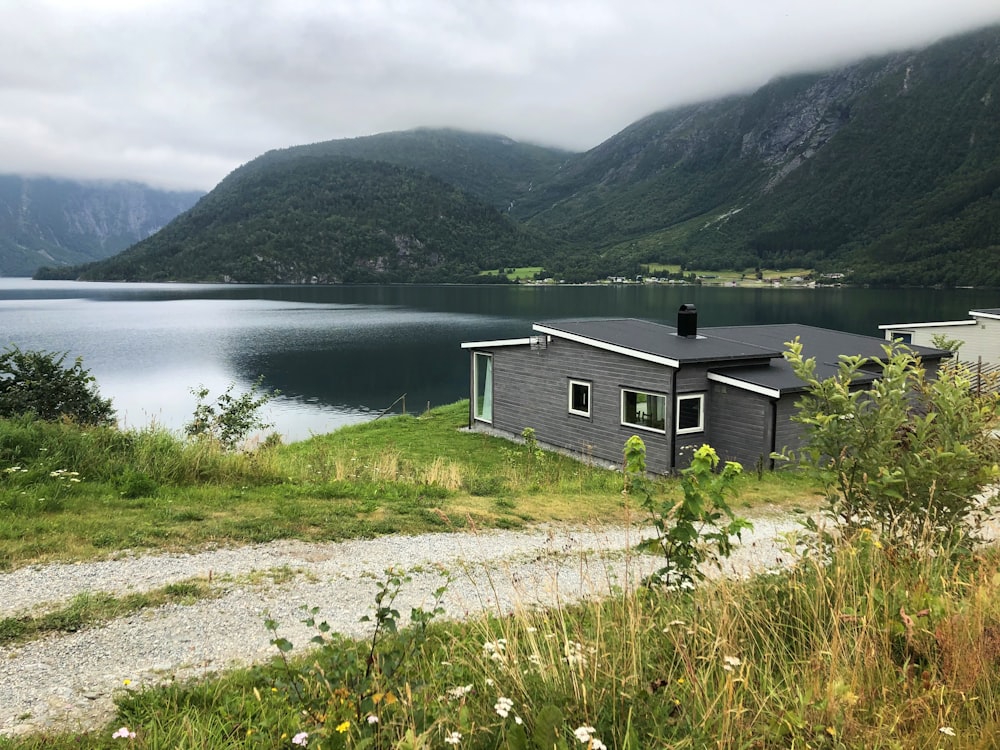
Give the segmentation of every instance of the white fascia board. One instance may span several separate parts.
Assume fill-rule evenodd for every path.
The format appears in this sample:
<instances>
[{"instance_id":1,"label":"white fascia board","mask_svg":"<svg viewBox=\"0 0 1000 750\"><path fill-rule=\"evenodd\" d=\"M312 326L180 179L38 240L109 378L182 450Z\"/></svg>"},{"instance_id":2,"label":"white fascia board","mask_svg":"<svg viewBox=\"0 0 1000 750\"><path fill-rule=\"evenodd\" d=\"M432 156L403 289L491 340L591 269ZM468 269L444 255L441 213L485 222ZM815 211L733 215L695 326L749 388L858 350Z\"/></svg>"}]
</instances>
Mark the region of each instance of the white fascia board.
<instances>
[{"instance_id":1,"label":"white fascia board","mask_svg":"<svg viewBox=\"0 0 1000 750\"><path fill-rule=\"evenodd\" d=\"M461 344L461 348L469 349L490 348L508 346L528 345L532 342L530 338L521 338L517 339L496 340L488 341L466 342Z\"/></svg>"},{"instance_id":2,"label":"white fascia board","mask_svg":"<svg viewBox=\"0 0 1000 750\"><path fill-rule=\"evenodd\" d=\"M886 324L877 326L881 330L908 329L920 328L976 325L976 320L963 320L961 321L950 321L930 322L914 323L892 324Z\"/></svg>"},{"instance_id":3,"label":"white fascia board","mask_svg":"<svg viewBox=\"0 0 1000 750\"><path fill-rule=\"evenodd\" d=\"M679 368L679 361L671 358L651 354L593 339L583 336L562 331L537 324L532 327L537 332L587 345L595 348L613 352L626 356L667 366L675 369Z\"/></svg>"},{"instance_id":4,"label":"white fascia board","mask_svg":"<svg viewBox=\"0 0 1000 750\"><path fill-rule=\"evenodd\" d=\"M773 398L780 398L781 392L777 390L739 380L728 376L713 372L707 372L707 378L708 380Z\"/></svg>"},{"instance_id":5,"label":"white fascia board","mask_svg":"<svg viewBox=\"0 0 1000 750\"><path fill-rule=\"evenodd\" d=\"M978 311L970 311L969 314L978 317L997 320L1000 320L1000 315Z\"/></svg>"}]
</instances>

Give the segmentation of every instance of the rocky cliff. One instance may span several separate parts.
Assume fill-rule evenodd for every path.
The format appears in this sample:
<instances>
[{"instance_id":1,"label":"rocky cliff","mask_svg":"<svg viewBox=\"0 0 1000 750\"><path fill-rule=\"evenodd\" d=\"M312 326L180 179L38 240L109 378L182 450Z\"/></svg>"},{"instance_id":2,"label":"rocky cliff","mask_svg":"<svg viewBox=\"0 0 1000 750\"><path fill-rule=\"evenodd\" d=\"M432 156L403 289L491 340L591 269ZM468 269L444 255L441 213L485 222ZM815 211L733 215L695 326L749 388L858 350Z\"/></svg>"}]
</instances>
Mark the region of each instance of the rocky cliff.
<instances>
[{"instance_id":1,"label":"rocky cliff","mask_svg":"<svg viewBox=\"0 0 1000 750\"><path fill-rule=\"evenodd\" d=\"M110 257L136 242L149 236L181 213L192 207L202 195L196 192L172 192L157 190L132 182L88 183L46 178L30 178L9 175L0 177L0 276L30 276L41 266L66 266Z\"/></svg>"}]
</instances>

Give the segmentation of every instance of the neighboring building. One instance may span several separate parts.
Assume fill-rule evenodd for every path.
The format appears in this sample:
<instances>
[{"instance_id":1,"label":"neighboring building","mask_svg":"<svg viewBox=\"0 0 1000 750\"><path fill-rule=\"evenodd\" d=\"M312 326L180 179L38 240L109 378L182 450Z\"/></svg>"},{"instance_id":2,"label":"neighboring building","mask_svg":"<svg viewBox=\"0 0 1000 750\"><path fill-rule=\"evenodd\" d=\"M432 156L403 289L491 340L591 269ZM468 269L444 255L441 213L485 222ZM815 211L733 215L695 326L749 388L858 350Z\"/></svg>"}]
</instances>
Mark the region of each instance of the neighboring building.
<instances>
[{"instance_id":1,"label":"neighboring building","mask_svg":"<svg viewBox=\"0 0 1000 750\"><path fill-rule=\"evenodd\" d=\"M771 453L799 445L802 427L791 419L804 386L782 355L788 341L800 338L805 356L817 359L816 375L822 379L836 373L840 354L884 357L883 339L795 324L698 328L694 305L681 305L677 328L637 319L564 320L536 323L531 338L463 343L471 358L470 427L515 437L530 426L541 444L566 450L580 456L620 465L625 440L637 433L647 445L647 469L663 475L688 466L692 451L706 442L714 447L722 459L738 461L747 466L772 467ZM949 352L917 346L916 350L930 370ZM878 378L877 369L858 378L859 386Z\"/></svg>"},{"instance_id":2,"label":"neighboring building","mask_svg":"<svg viewBox=\"0 0 1000 750\"><path fill-rule=\"evenodd\" d=\"M892 324L880 325L879 329L884 330L886 340L898 339L908 344L923 346L934 346L933 338L937 335L962 342L957 353L958 359L963 362L974 363L981 361L985 364L1000 365L1000 308L969 310L970 319L954 321Z\"/></svg>"}]
</instances>

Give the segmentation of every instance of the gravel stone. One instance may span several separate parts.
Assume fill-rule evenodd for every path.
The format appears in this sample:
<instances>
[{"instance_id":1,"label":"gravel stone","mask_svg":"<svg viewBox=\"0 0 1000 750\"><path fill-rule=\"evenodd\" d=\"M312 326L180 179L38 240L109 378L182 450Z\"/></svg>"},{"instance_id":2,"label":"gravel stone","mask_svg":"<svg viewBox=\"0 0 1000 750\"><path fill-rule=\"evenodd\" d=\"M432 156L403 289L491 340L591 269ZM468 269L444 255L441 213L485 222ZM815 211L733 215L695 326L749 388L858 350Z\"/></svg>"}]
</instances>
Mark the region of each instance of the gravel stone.
<instances>
[{"instance_id":1,"label":"gravel stone","mask_svg":"<svg viewBox=\"0 0 1000 750\"><path fill-rule=\"evenodd\" d=\"M52 635L20 645L0 648L0 734L21 735L56 727L63 730L94 730L114 718L114 697L118 692L195 677L269 659L277 653L264 623L266 616L279 623L279 634L303 650L314 633L303 624L304 608L319 607L318 619L327 621L333 631L359 638L369 633L370 625L358 620L372 608L377 583L391 567L407 571L412 578L395 602L404 619L412 607L429 606L446 570L453 578L443 602L448 618L463 618L490 612L505 614L524 608L608 595L612 587L631 585L662 564L658 557L627 553L647 530L610 526L576 527L549 525L524 530L398 536L333 543L288 541L187 554L127 555L108 561L30 566L0 575L0 618L36 613L59 606L82 592L136 593L195 578L210 580L220 596L186 605L168 604L73 633ZM754 529L725 563L727 574L742 575L782 564L779 534L799 527L795 520L757 517ZM266 574L275 570L295 572L286 581Z\"/></svg>"}]
</instances>

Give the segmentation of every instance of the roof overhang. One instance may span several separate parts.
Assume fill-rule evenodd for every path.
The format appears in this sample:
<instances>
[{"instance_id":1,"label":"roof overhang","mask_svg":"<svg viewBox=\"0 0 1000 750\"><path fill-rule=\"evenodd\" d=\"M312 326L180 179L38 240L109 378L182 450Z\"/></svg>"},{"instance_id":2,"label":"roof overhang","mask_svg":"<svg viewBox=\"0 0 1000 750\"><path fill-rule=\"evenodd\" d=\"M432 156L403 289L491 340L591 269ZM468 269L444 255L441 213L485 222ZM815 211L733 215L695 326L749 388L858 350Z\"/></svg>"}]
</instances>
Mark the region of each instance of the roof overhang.
<instances>
[{"instance_id":1,"label":"roof overhang","mask_svg":"<svg viewBox=\"0 0 1000 750\"><path fill-rule=\"evenodd\" d=\"M584 336L564 331L538 324L534 324L532 328L537 332L587 345L599 349L650 362L667 366L676 369L681 365L678 360L613 344Z\"/></svg>"},{"instance_id":2,"label":"roof overhang","mask_svg":"<svg viewBox=\"0 0 1000 750\"><path fill-rule=\"evenodd\" d=\"M461 348L466 349L473 349L492 348L508 346L522 346L531 344L531 338L519 338L517 339L491 340L487 341L466 342L461 344Z\"/></svg>"},{"instance_id":3,"label":"roof overhang","mask_svg":"<svg viewBox=\"0 0 1000 750\"><path fill-rule=\"evenodd\" d=\"M969 312L970 315L977 317L985 318L989 319L1000 320L1000 315L993 312L979 311L974 310Z\"/></svg>"},{"instance_id":4,"label":"roof overhang","mask_svg":"<svg viewBox=\"0 0 1000 750\"><path fill-rule=\"evenodd\" d=\"M718 373L709 371L706 378L711 381L772 398L780 398L782 391L751 383Z\"/></svg>"},{"instance_id":5,"label":"roof overhang","mask_svg":"<svg viewBox=\"0 0 1000 750\"><path fill-rule=\"evenodd\" d=\"M960 321L949 321L931 322L911 323L889 324L880 325L877 327L881 330L909 329L920 328L943 327L976 325L976 320L962 320ZM991 316L996 317L1000 320L1000 316Z\"/></svg>"}]
</instances>

